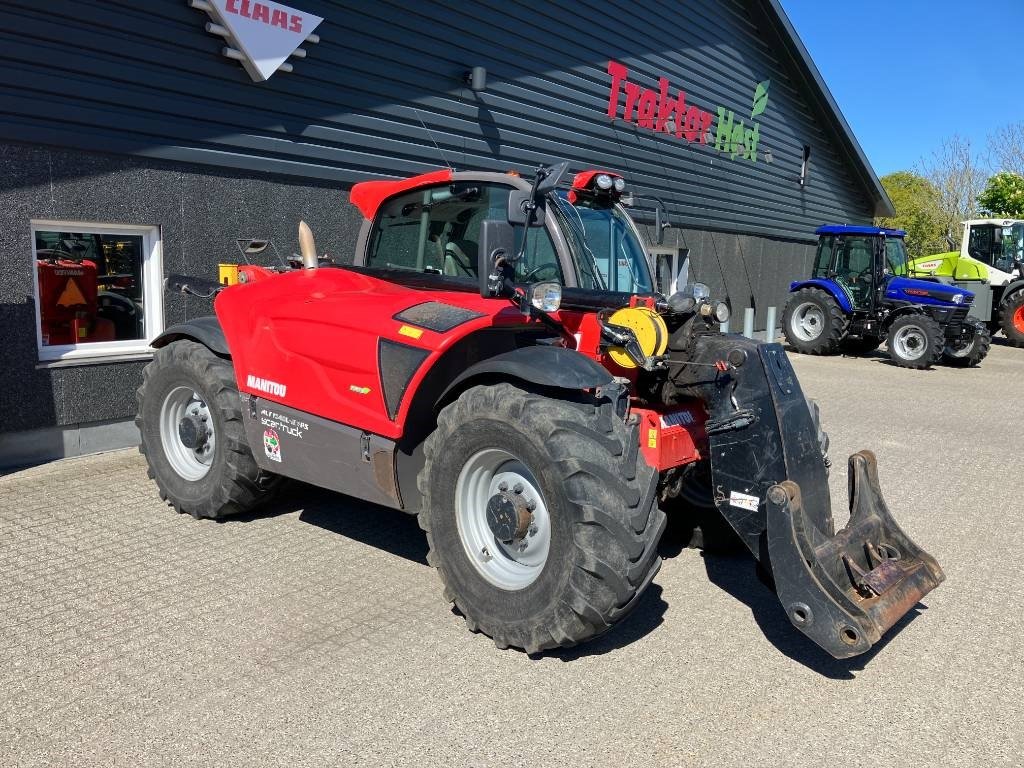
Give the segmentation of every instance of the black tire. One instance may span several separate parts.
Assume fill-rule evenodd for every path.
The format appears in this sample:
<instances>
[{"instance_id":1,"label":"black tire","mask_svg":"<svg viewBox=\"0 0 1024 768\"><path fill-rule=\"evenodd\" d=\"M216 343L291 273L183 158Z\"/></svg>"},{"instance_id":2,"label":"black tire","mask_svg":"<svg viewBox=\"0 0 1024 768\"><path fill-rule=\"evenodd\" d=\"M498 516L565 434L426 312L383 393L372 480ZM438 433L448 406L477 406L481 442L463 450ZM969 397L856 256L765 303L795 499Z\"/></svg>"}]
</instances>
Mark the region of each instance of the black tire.
<instances>
[{"instance_id":1,"label":"black tire","mask_svg":"<svg viewBox=\"0 0 1024 768\"><path fill-rule=\"evenodd\" d=\"M954 367L975 367L988 355L991 345L991 335L985 324L978 322L977 327L979 332L975 333L971 341L964 347L958 349L949 344L944 348L942 358L945 364Z\"/></svg>"},{"instance_id":2,"label":"black tire","mask_svg":"<svg viewBox=\"0 0 1024 768\"><path fill-rule=\"evenodd\" d=\"M853 356L857 356L867 354L878 349L882 342L881 338L871 335L866 335L859 337L846 337L841 344L842 353Z\"/></svg>"},{"instance_id":3,"label":"black tire","mask_svg":"<svg viewBox=\"0 0 1024 768\"><path fill-rule=\"evenodd\" d=\"M179 340L156 350L153 359L144 369L142 386L137 390L138 412L135 423L141 435L140 452L148 459L148 476L156 482L161 497L178 511L199 518L217 519L250 510L266 499L276 484L277 476L261 471L253 457L246 440L239 395L231 362L218 357L203 345L189 340ZM161 434L161 410L167 398L183 387L192 389L206 404L216 437L208 470L200 479L188 479L176 470L167 456Z\"/></svg>"},{"instance_id":4,"label":"black tire","mask_svg":"<svg viewBox=\"0 0 1024 768\"><path fill-rule=\"evenodd\" d=\"M942 356L944 341L942 329L937 321L924 313L915 313L898 316L889 328L887 339L887 346L890 357L897 366L915 369L927 369Z\"/></svg>"},{"instance_id":5,"label":"black tire","mask_svg":"<svg viewBox=\"0 0 1024 768\"><path fill-rule=\"evenodd\" d=\"M639 454L638 426L624 424L609 400L570 402L528 392L506 383L471 388L440 412L437 427L425 443L425 465L418 478L424 504L418 519L428 538L428 562L437 569L447 600L454 602L470 629L491 636L499 648L516 647L532 653L556 647L574 646L606 631L631 610L662 564L656 549L665 526L665 516L656 503L657 474ZM550 542L547 556L533 582L515 590L498 587L482 575L479 565L471 561L460 534L456 508L456 486L462 470L475 455L496 448L516 456L537 479L550 522Z\"/></svg>"},{"instance_id":6,"label":"black tire","mask_svg":"<svg viewBox=\"0 0 1024 768\"><path fill-rule=\"evenodd\" d=\"M1000 305L1000 328L1011 345L1018 347L1024 347L1024 291L1019 291L1011 296Z\"/></svg>"},{"instance_id":7,"label":"black tire","mask_svg":"<svg viewBox=\"0 0 1024 768\"><path fill-rule=\"evenodd\" d=\"M849 320L836 300L826 292L815 288L801 288L791 295L784 310L782 321L783 332L788 342L793 348L802 353L816 355L834 354L838 350L847 330ZM809 339L807 332L802 332L797 322L807 305L812 305L817 308L821 319L820 333Z\"/></svg>"}]
</instances>

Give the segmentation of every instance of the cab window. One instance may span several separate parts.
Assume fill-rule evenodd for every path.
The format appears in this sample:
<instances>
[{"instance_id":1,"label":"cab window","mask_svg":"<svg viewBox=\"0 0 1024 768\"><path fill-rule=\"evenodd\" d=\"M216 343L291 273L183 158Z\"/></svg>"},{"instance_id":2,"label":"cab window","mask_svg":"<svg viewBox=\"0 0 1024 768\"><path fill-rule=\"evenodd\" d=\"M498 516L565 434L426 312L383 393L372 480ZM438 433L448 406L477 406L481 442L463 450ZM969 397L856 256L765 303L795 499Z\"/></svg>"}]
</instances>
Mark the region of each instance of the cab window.
<instances>
[{"instance_id":1,"label":"cab window","mask_svg":"<svg viewBox=\"0 0 1024 768\"><path fill-rule=\"evenodd\" d=\"M502 185L461 182L457 184L422 189L392 198L381 207L370 239L366 262L368 266L417 271L476 281L478 252L481 223L488 219L506 220L510 188ZM525 283L546 280L564 281L556 251L545 227L530 227L525 255L516 265L516 281ZM521 247L524 227L515 227L516 248Z\"/></svg>"},{"instance_id":2,"label":"cab window","mask_svg":"<svg viewBox=\"0 0 1024 768\"><path fill-rule=\"evenodd\" d=\"M904 241L899 238L886 238L885 243L885 248L886 264L892 275L897 276L907 276L908 272L907 255Z\"/></svg>"},{"instance_id":3,"label":"cab window","mask_svg":"<svg viewBox=\"0 0 1024 768\"><path fill-rule=\"evenodd\" d=\"M831 275L833 251L835 236L822 236L818 244L814 268L812 274L812 278L829 278Z\"/></svg>"}]
</instances>

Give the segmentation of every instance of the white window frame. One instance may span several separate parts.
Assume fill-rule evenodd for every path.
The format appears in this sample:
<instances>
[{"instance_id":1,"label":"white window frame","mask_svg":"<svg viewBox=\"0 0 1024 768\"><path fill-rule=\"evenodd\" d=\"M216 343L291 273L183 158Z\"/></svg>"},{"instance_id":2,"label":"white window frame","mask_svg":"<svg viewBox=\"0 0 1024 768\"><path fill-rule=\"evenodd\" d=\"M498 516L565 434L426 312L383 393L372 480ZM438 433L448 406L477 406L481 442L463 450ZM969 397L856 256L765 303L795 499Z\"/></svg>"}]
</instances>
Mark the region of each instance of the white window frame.
<instances>
[{"instance_id":1,"label":"white window frame","mask_svg":"<svg viewBox=\"0 0 1024 768\"><path fill-rule=\"evenodd\" d=\"M150 344L164 329L162 246L160 226L111 224L65 220L53 220L31 219L33 293L36 315L35 328L39 360L43 362L86 361L115 357L144 356L153 353ZM141 236L143 241L142 285L144 338L135 340L101 341L60 345L43 345L42 334L35 234L40 231L61 231L88 234L116 234Z\"/></svg>"}]
</instances>

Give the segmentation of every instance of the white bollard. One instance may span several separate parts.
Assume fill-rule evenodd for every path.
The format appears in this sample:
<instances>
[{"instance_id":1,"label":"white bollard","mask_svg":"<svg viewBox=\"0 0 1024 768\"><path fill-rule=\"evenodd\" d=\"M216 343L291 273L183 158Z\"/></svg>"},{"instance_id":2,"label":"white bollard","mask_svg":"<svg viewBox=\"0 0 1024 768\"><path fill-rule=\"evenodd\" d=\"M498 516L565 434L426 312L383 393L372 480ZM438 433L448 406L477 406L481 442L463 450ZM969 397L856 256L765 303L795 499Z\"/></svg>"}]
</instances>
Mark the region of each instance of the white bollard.
<instances>
[{"instance_id":1,"label":"white bollard","mask_svg":"<svg viewBox=\"0 0 1024 768\"><path fill-rule=\"evenodd\" d=\"M754 333L754 323L755 311L753 307L749 307L744 310L743 335L748 338L753 339Z\"/></svg>"},{"instance_id":2,"label":"white bollard","mask_svg":"<svg viewBox=\"0 0 1024 768\"><path fill-rule=\"evenodd\" d=\"M720 324L720 329L721 333L726 334L730 333L730 323L728 320L725 322Z\"/></svg>"},{"instance_id":3,"label":"white bollard","mask_svg":"<svg viewBox=\"0 0 1024 768\"><path fill-rule=\"evenodd\" d=\"M775 327L776 325L776 306L768 306L766 314L766 321L765 340L767 343L771 343L775 341L776 335Z\"/></svg>"}]
</instances>

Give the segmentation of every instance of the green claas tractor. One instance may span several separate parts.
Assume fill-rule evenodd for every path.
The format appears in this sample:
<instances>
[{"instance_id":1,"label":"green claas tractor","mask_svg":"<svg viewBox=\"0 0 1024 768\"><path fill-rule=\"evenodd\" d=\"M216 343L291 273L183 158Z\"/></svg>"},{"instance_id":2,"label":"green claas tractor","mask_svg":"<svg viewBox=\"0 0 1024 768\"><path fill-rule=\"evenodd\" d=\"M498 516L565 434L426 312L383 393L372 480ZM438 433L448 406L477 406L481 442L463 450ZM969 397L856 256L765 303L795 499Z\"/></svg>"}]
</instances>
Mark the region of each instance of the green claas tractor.
<instances>
[{"instance_id":1,"label":"green claas tractor","mask_svg":"<svg viewBox=\"0 0 1024 768\"><path fill-rule=\"evenodd\" d=\"M965 220L961 248L956 251L918 258L910 262L911 275L920 278L928 278L969 290L976 295L970 314L986 323L993 334L1001 331L1013 346L1024 347L1024 219L990 219Z\"/></svg>"}]
</instances>

